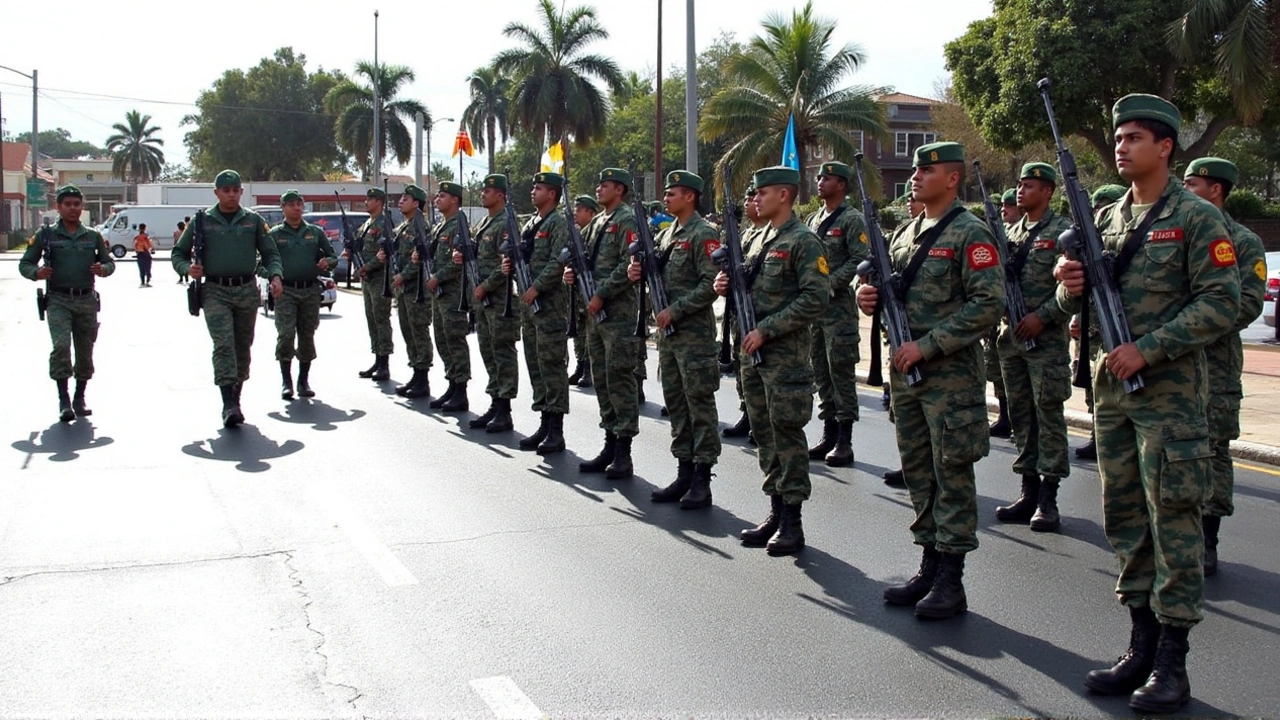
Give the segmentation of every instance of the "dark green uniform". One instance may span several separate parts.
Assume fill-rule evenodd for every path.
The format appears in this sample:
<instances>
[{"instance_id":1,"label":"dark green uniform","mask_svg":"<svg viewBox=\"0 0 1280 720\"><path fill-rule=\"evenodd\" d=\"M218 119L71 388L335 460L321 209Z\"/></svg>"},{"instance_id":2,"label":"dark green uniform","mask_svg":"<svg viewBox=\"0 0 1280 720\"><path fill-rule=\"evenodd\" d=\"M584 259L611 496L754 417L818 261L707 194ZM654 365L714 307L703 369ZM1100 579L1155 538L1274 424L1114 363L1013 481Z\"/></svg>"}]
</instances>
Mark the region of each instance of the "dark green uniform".
<instances>
[{"instance_id":1,"label":"dark green uniform","mask_svg":"<svg viewBox=\"0 0 1280 720\"><path fill-rule=\"evenodd\" d=\"M530 306L521 302L521 326L526 366L533 392L533 411L562 415L569 412L567 364L568 344L566 334L568 307L567 288L562 281L563 265L558 258L568 239L567 222L560 208L553 208L547 216L533 216L522 229L522 238L538 297L540 311L535 314Z\"/></svg>"},{"instance_id":2,"label":"dark green uniform","mask_svg":"<svg viewBox=\"0 0 1280 720\"><path fill-rule=\"evenodd\" d=\"M300 362L309 363L316 358L314 335L319 323L322 289L317 278L321 271L317 265L321 259L327 260L329 268L336 267L338 258L323 229L304 220L296 229L285 222L271 228L270 233L279 250L282 273L283 292L275 301L275 321L277 332L276 357L277 361L291 361L296 356ZM260 268L260 274L266 274L266 268ZM297 343L295 354L295 336Z\"/></svg>"},{"instance_id":3,"label":"dark green uniform","mask_svg":"<svg viewBox=\"0 0 1280 720\"><path fill-rule=\"evenodd\" d=\"M431 292L424 290L424 300L418 303L416 284L421 267L411 261L416 242L411 218L401 223L395 230L395 248L402 285L394 290L398 319L408 358L408 365L416 371L424 373L432 366L434 358L431 340L431 329L433 318L433 304L438 301L443 302L445 298L435 298Z\"/></svg>"},{"instance_id":4,"label":"dark green uniform","mask_svg":"<svg viewBox=\"0 0 1280 720\"><path fill-rule=\"evenodd\" d=\"M462 265L453 263L453 254L458 238L458 220L456 214L452 217L441 220L432 230L429 250L434 252L434 273L440 294L434 303L433 322L437 350L444 364L446 379L452 384L466 384L470 379L470 353L467 338L469 331L468 310L470 306L470 297L466 299L463 312L458 310L458 301L463 283Z\"/></svg>"},{"instance_id":5,"label":"dark green uniform","mask_svg":"<svg viewBox=\"0 0 1280 720\"><path fill-rule=\"evenodd\" d=\"M821 238L830 270L831 300L822 318L813 324L811 355L819 397L819 418L825 421L856 422L859 416L856 365L860 360L860 329L851 289L859 264L869 255L865 219L845 201L833 212L840 213ZM816 233L831 214L823 208L811 215L805 223Z\"/></svg>"},{"instance_id":6,"label":"dark green uniform","mask_svg":"<svg viewBox=\"0 0 1280 720\"><path fill-rule=\"evenodd\" d=\"M641 351L641 340L635 336L638 299L635 288L626 275L630 259L627 248L635 240L637 219L631 206L623 201L610 213L603 212L593 221L592 240L586 250L596 281L596 294L604 299L603 309L608 318L601 323L594 314L587 314L587 343L601 419L599 427L619 438L631 438L637 434L639 412L636 367Z\"/></svg>"},{"instance_id":7,"label":"dark green uniform","mask_svg":"<svg viewBox=\"0 0 1280 720\"><path fill-rule=\"evenodd\" d=\"M376 356L383 357L393 354L394 348L391 320L392 298L383 297L382 292L386 265L377 258L383 231L382 217L371 216L359 228L356 238L362 258L364 274L360 281L366 321L370 337L371 350Z\"/></svg>"},{"instance_id":8,"label":"dark green uniform","mask_svg":"<svg viewBox=\"0 0 1280 720\"><path fill-rule=\"evenodd\" d=\"M518 299L512 298L512 317L503 317L503 311L510 290L508 277L501 272L502 254L499 249L510 240L506 222L506 209L491 214L475 226L473 234L477 247L477 265L482 281L481 285L490 301L489 308L477 303L477 334L481 355L488 377L486 392L492 398L510 400L517 396L519 372L516 344L520 337L520 322L517 308Z\"/></svg>"}]
</instances>

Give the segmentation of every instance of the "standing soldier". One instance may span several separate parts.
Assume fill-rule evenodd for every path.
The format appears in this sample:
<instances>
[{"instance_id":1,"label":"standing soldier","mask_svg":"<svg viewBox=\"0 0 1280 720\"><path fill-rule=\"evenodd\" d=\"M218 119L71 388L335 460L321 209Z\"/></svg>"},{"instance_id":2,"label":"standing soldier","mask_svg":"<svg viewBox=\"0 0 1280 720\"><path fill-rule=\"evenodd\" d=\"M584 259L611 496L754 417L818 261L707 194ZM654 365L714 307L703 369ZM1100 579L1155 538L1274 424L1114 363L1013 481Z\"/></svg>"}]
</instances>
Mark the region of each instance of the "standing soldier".
<instances>
[{"instance_id":1,"label":"standing soldier","mask_svg":"<svg viewBox=\"0 0 1280 720\"><path fill-rule=\"evenodd\" d=\"M172 253L172 265L179 274L189 274L194 279L204 278L203 307L205 321L213 342L214 381L220 388L223 403L222 420L225 427L236 427L245 421L239 402L243 384L249 377L252 345L260 300L256 280L256 268L260 261L270 282L269 292L278 299L283 291L280 253L263 218L240 204L243 191L240 175L234 170L224 170L215 177L216 204L198 215L187 227ZM197 228L203 233L204 256L201 264L193 263L192 251L193 235Z\"/></svg>"},{"instance_id":2,"label":"standing soldier","mask_svg":"<svg viewBox=\"0 0 1280 720\"><path fill-rule=\"evenodd\" d=\"M372 351L375 356L374 366L359 372L359 377L381 382L389 380L389 357L394 350L391 322L392 299L382 296L383 274L388 271L384 261L378 259L379 247L384 227L383 218L387 194L382 189L371 188L366 191L366 208L370 216L358 230L356 241L359 245L363 263L358 272Z\"/></svg>"},{"instance_id":3,"label":"standing soldier","mask_svg":"<svg viewBox=\"0 0 1280 720\"><path fill-rule=\"evenodd\" d=\"M507 232L506 215L508 180L506 175L494 174L484 178L480 202L490 214L479 223L473 233L481 285L472 291L477 314L477 336L481 355L488 378L486 392L492 399L489 411L469 422L471 429L484 429L488 433L512 431L511 400L517 396L519 375L516 344L520 336L520 321L515 311L508 317L503 312L508 300L508 281L501 268L501 249L504 243L517 241ZM455 262L462 262L461 253L456 253ZM489 298L490 306L484 307L482 300Z\"/></svg>"},{"instance_id":4,"label":"standing soldier","mask_svg":"<svg viewBox=\"0 0 1280 720\"><path fill-rule=\"evenodd\" d=\"M592 387L593 382L585 332L581 331L572 338L576 366L568 381L571 386ZM602 208L594 197L587 195L580 195L575 200L575 222L579 228L585 244L592 242L592 233L595 227L593 222ZM586 317L585 308L580 304L578 310L577 327L586 329Z\"/></svg>"},{"instance_id":5,"label":"standing soldier","mask_svg":"<svg viewBox=\"0 0 1280 720\"><path fill-rule=\"evenodd\" d=\"M1264 248L1259 237L1222 211L1235 249L1240 281L1240 309L1233 328L1205 347L1209 378L1208 422L1213 453L1211 495L1207 501L1203 518L1205 552L1204 575L1216 575L1218 535L1222 518L1233 514L1233 468L1229 445L1230 440L1240 437L1239 418L1242 393L1243 350L1239 333L1260 316L1266 290L1267 267ZM1238 170L1234 164L1226 160L1209 157L1195 160L1187 166L1183 182L1186 189L1222 210L1225 199L1238 180Z\"/></svg>"},{"instance_id":6,"label":"standing soldier","mask_svg":"<svg viewBox=\"0 0 1280 720\"><path fill-rule=\"evenodd\" d=\"M1120 99L1112 109L1118 174L1133 184L1127 196L1098 213L1097 224L1105 250L1131 256L1128 266L1118 262L1113 274L1133 340L1107 352L1094 369L1095 421L1103 490L1104 530L1122 565L1115 592L1133 620L1129 649L1112 668L1089 672L1084 684L1095 693L1130 695L1130 707L1147 712L1173 712L1190 701L1190 685L1186 672L1189 629L1202 619L1204 577L1202 511L1211 489L1212 449L1206 411L1209 384L1204 347L1231 330L1239 316L1240 282L1234 248L1222 213L1187 190L1169 175L1182 119L1176 106L1157 96L1134 94ZM1076 312L1085 287L1081 263L1060 260L1058 298L1065 311ZM1140 373L1145 387L1131 396L1122 383Z\"/></svg>"},{"instance_id":7,"label":"standing soldier","mask_svg":"<svg viewBox=\"0 0 1280 720\"><path fill-rule=\"evenodd\" d=\"M92 354L98 331L98 298L94 286L94 277L107 277L115 271L115 265L106 242L98 232L82 225L83 194L75 185L65 185L56 192L56 204L60 219L56 226L42 228L29 241L19 265L20 274L32 281L45 280L48 291L44 299L53 349L50 355L50 376L58 386L60 421L66 422L93 414L85 405L85 389L94 372ZM73 398L69 391L68 382L73 375L76 380ZM74 344L74 367L71 361Z\"/></svg>"},{"instance_id":8,"label":"standing soldier","mask_svg":"<svg viewBox=\"0 0 1280 720\"><path fill-rule=\"evenodd\" d=\"M771 511L763 524L739 533L742 544L748 547L766 546L770 555L788 555L802 550L805 543L802 525L802 503L810 497L811 487L804 428L812 415L814 374L809 359L809 326L823 315L830 297L829 272L821 241L794 215L794 204L801 180L798 171L787 167L770 167L755 172L756 204L760 217L770 224L764 235L756 240L746 260L749 289L757 320L756 328L742 338L739 367L750 424L758 445L758 463L764 474L763 490L770 499ZM729 292L729 279L722 271L715 280L715 291L722 296ZM749 356L759 350L765 360L758 366L751 363Z\"/></svg>"},{"instance_id":9,"label":"standing soldier","mask_svg":"<svg viewBox=\"0 0 1280 720\"><path fill-rule=\"evenodd\" d=\"M317 275L328 271L338 263L337 256L323 229L303 220L304 200L298 190L287 190L281 197L284 221L269 231L280 253L283 291L275 303L275 321L277 332L276 358L280 364L282 379L281 399L290 400L295 396L291 365L295 352L295 335L297 339L296 355L300 362L296 388L301 397L315 397L309 383L310 366L316 355L314 336L319 324L321 297ZM260 267L260 274L265 273L265 268Z\"/></svg>"},{"instance_id":10,"label":"standing soldier","mask_svg":"<svg viewBox=\"0 0 1280 720\"><path fill-rule=\"evenodd\" d=\"M713 285L718 271L710 255L720 247L719 234L696 212L705 182L697 175L681 169L667 175L665 198L667 212L676 220L655 239L669 306L657 314L659 373L671 424L672 453L679 463L675 481L663 489L652 491L652 501L661 503L679 501L681 509L707 508L712 504L711 471L721 452L715 396L719 384L713 303L717 296ZM642 266L633 260L628 273L632 282L642 282ZM675 332L667 336L663 329L675 325Z\"/></svg>"},{"instance_id":11,"label":"standing soldier","mask_svg":"<svg viewBox=\"0 0 1280 720\"><path fill-rule=\"evenodd\" d=\"M437 350L445 367L445 375L450 384L445 394L430 403L431 407L450 412L466 412L470 406L466 388L471 376L470 367L468 303L460 310L456 298L462 297L463 274L461 265L452 261L459 235L459 215L463 192L462 185L452 182L441 182L435 200L435 205L444 218L432 231L429 251L434 252L434 274L426 279L428 295L433 296L438 290L441 294L434 301L433 321Z\"/></svg>"},{"instance_id":12,"label":"standing soldier","mask_svg":"<svg viewBox=\"0 0 1280 720\"><path fill-rule=\"evenodd\" d=\"M991 425L989 431L991 437L1006 439L1010 438L1012 434L1008 411L1008 404L1006 388L1003 378L998 345L999 326L997 324L984 339L984 360L987 376L992 384L999 408L997 420ZM1017 189L1011 187L1002 194L1002 216L1005 224L1006 234L1010 232L1023 216L1023 212L1017 202Z\"/></svg>"},{"instance_id":13,"label":"standing soldier","mask_svg":"<svg viewBox=\"0 0 1280 720\"><path fill-rule=\"evenodd\" d=\"M901 200L904 202L907 212L907 221L902 223L893 233L889 241L891 246L898 236L908 231L912 225L911 221L925 211L925 206L920 201L915 199L908 184L908 191ZM882 476L888 486L906 488L906 483L901 468L887 471ZM890 410L890 420L892 423L894 417L891 410L891 395L889 391L889 383L885 383L882 401L886 410ZM879 338L874 338L874 342L885 342Z\"/></svg>"},{"instance_id":14,"label":"standing soldier","mask_svg":"<svg viewBox=\"0 0 1280 720\"><path fill-rule=\"evenodd\" d=\"M856 366L860 359L860 327L850 288L859 265L868 254L865 220L861 213L851 208L846 201L852 170L848 165L836 162L822 164L818 180L818 193L824 205L805 221L822 241L830 272L831 300L823 317L813 325L811 355L819 397L819 416L824 425L822 439L808 451L810 460L825 459L828 466L839 467L853 465L854 457L851 442L852 427L859 417Z\"/></svg>"},{"instance_id":15,"label":"standing soldier","mask_svg":"<svg viewBox=\"0 0 1280 720\"><path fill-rule=\"evenodd\" d=\"M426 190L416 185L410 184L405 187L397 205L405 219L395 230L394 250L398 259L399 271L391 280L401 332L406 346L409 364L414 371L408 382L395 388L396 395L411 399L429 396L429 370L434 360L431 342L431 331L434 297L429 291L422 302L417 302L416 281L421 268L414 260L415 250L414 219L423 212L427 202ZM390 260L381 249L376 256L385 267Z\"/></svg>"},{"instance_id":16,"label":"standing soldier","mask_svg":"<svg viewBox=\"0 0 1280 720\"><path fill-rule=\"evenodd\" d=\"M1018 278L1028 313L1015 328L1003 323L998 345L1010 419L1018 454L1012 469L1023 477L1021 495L1013 504L995 509L999 521L1029 523L1033 531L1055 531L1061 526L1056 500L1060 480L1069 474L1068 437L1063 404L1071 396L1069 314L1062 311L1057 302L1053 267L1063 252L1058 237L1072 226L1070 220L1049 209L1058 178L1052 164L1030 163L1023 166L1018 189L1018 206L1026 213L1008 232L1010 247L1005 250L1006 271ZM1025 341L1035 340L1034 350L1026 350Z\"/></svg>"},{"instance_id":17,"label":"standing soldier","mask_svg":"<svg viewBox=\"0 0 1280 720\"><path fill-rule=\"evenodd\" d=\"M751 428L744 398L741 376L736 367L740 364L739 350L741 341L737 324L727 321L722 331L727 330L731 338L731 356L735 369L735 387L738 398L741 415L737 422L722 431L723 436L729 438L746 437L750 435ZM750 253L753 246L769 227L768 222L761 219L758 213L756 203L757 189L750 184L745 192L742 209L744 215L749 225L740 231L742 245L744 256ZM726 317L732 312L731 303L726 302L724 309Z\"/></svg>"},{"instance_id":18,"label":"standing soldier","mask_svg":"<svg viewBox=\"0 0 1280 720\"><path fill-rule=\"evenodd\" d=\"M896 435L904 477L917 516L910 529L924 553L918 573L903 585L887 587L883 596L889 604L914 606L918 618L947 618L968 609L962 579L966 553L977 548L977 507L974 464L989 452L990 438L986 421L985 386L981 340L998 321L1006 305L1000 256L988 228L958 200L965 170L963 146L952 142L926 144L915 150L912 195L926 207L894 240L890 248L891 266L901 274L902 295L913 339L900 346L891 359L890 383ZM876 310L877 288L865 284L858 289L858 306L868 316ZM906 373L918 365L924 379L912 387L906 383Z\"/></svg>"}]
</instances>

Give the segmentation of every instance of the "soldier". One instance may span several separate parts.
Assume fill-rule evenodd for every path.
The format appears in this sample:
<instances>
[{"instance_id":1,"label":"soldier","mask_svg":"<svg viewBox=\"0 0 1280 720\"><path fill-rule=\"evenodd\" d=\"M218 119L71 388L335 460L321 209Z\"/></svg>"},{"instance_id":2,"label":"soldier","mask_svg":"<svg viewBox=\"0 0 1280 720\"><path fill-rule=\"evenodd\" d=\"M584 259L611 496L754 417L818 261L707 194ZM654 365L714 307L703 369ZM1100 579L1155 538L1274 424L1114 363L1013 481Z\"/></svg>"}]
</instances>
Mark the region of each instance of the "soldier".
<instances>
[{"instance_id":1,"label":"soldier","mask_svg":"<svg viewBox=\"0 0 1280 720\"><path fill-rule=\"evenodd\" d=\"M541 422L535 433L521 440L518 447L523 450L535 450L540 456L564 451L563 416L568 413L567 348L565 332L568 309L566 290L561 280L563 271L560 254L568 239L567 221L558 208L564 185L563 177L557 173L541 172L534 175L531 196L536 212L527 222L518 241L522 247L520 251L528 261L534 284L521 295L522 310L521 325L526 366L533 391L533 410L541 413ZM511 258L507 255L502 262L503 273L511 274ZM540 311L534 314L532 305L536 299Z\"/></svg>"},{"instance_id":2,"label":"soldier","mask_svg":"<svg viewBox=\"0 0 1280 720\"><path fill-rule=\"evenodd\" d=\"M593 383L585 333L580 331L572 339L576 365L568 380L570 386L592 387ZM593 196L581 195L575 198L575 222L579 228L585 243L591 243L591 233L595 226L593 222L602 208ZM586 328L586 318L585 309L580 303L578 310L577 327Z\"/></svg>"},{"instance_id":3,"label":"soldier","mask_svg":"<svg viewBox=\"0 0 1280 720\"><path fill-rule=\"evenodd\" d=\"M989 452L990 440L986 423L983 360L979 342L1005 311L1005 295L999 255L986 224L967 211L957 197L964 183L964 147L954 142L926 144L915 151L912 195L925 205L925 211L894 238L890 250L892 267L902 273L903 296L913 338L893 354L890 376L896 435L904 477L917 516L910 529L923 551L919 572L904 584L887 588L883 597L888 604L914 606L917 618L948 618L968 609L962 578L966 555L977 548L977 507L974 464ZM858 306L867 315L875 311L877 289L865 284L858 289ZM909 386L905 374L918 365L923 381Z\"/></svg>"},{"instance_id":4,"label":"soldier","mask_svg":"<svg viewBox=\"0 0 1280 720\"><path fill-rule=\"evenodd\" d=\"M628 248L635 239L638 219L626 198L633 184L629 171L608 167L600 172L596 193L602 211L591 234L592 242L585 249L596 280L595 293L587 305L587 342L605 441L602 450L595 458L579 463L579 471L585 473L605 473L607 479L627 479L633 476L631 452L632 438L638 433L639 401L635 372L640 340L635 335L635 322L638 311L636 290L628 275ZM564 282L571 286L576 281L572 266L564 268ZM601 309L608 315L603 322L596 318Z\"/></svg>"},{"instance_id":5,"label":"soldier","mask_svg":"<svg viewBox=\"0 0 1280 720\"><path fill-rule=\"evenodd\" d=\"M999 408L997 419L990 427L989 432L991 437L1006 439L1011 438L1012 430L1009 419L1006 387L1003 380L998 349L998 337L999 327L997 324L984 339L984 360L987 376L992 384ZM1018 223L1024 213L1017 203L1017 189L1011 187L1002 194L1002 215L1007 233Z\"/></svg>"},{"instance_id":6,"label":"soldier","mask_svg":"<svg viewBox=\"0 0 1280 720\"><path fill-rule=\"evenodd\" d=\"M750 437L751 428L743 393L741 374L736 370L740 360L738 353L741 343L738 326L728 318L732 311L731 303L726 303L724 310L726 323L721 332L728 332L732 340L731 351L732 363L734 367L735 385L741 416L735 424L724 429L721 434L726 438ZM747 226L739 231L744 254L748 254L755 243L765 232L769 226L768 222L761 219L756 206L757 189L752 184L745 192L742 208L743 215L747 220Z\"/></svg>"},{"instance_id":7,"label":"soldier","mask_svg":"<svg viewBox=\"0 0 1280 720\"><path fill-rule=\"evenodd\" d=\"M75 185L65 185L56 192L56 204L60 219L56 225L43 227L31 238L19 264L20 274L32 281L45 280L47 289L44 300L53 349L50 354L50 376L58 387L60 421L69 422L75 417L86 417L92 414L85 401L85 389L94 372L92 354L98 331L98 298L94 287L94 277L107 277L115 271L115 265L106 242L98 232L80 223L84 195ZM69 391L68 382L73 375L76 380L73 398ZM74 367L71 359L74 345Z\"/></svg>"},{"instance_id":8,"label":"soldier","mask_svg":"<svg viewBox=\"0 0 1280 720\"><path fill-rule=\"evenodd\" d=\"M386 263L378 258L379 246L384 228L384 217L386 194L382 189L371 188L366 191L366 208L370 216L358 230L356 239L363 262L358 272L372 351L375 356L374 366L359 372L359 377L381 382L389 380L389 357L394 351L391 323L392 298L382 296L383 273L387 271Z\"/></svg>"},{"instance_id":9,"label":"soldier","mask_svg":"<svg viewBox=\"0 0 1280 720\"><path fill-rule=\"evenodd\" d=\"M222 420L225 427L236 427L245 421L240 402L243 384L250 376L251 350L260 300L256 282L256 268L260 261L270 282L269 292L278 299L283 291L280 253L263 218L240 204L243 191L240 175L234 170L224 170L214 178L217 203L197 216L187 227L172 253L172 265L179 274L189 273L193 279L204 278L203 307L206 324L213 342L214 382L219 386L223 401ZM193 236L197 226L202 231L205 255L201 264L193 263L192 250Z\"/></svg>"},{"instance_id":10,"label":"soldier","mask_svg":"<svg viewBox=\"0 0 1280 720\"><path fill-rule=\"evenodd\" d=\"M1190 701L1190 685L1185 671L1189 629L1202 619L1204 545L1200 518L1211 487L1212 448L1206 414L1208 383L1204 347L1231 330L1239 316L1240 282L1234 248L1222 214L1169 177L1181 121L1179 110L1165 99L1135 93L1122 98L1112 107L1117 170L1132 186L1125 198L1099 212L1097 223L1105 249L1117 253L1114 275L1133 341L1110 350L1094 368L1095 417L1103 491L1104 530L1122 565L1115 592L1131 613L1132 627L1129 649L1112 668L1091 671L1084 682L1094 693L1131 694L1130 707L1147 712L1172 712ZM1058 300L1065 311L1076 312L1085 288L1081 263L1060 260ZM1136 395L1127 395L1121 382L1141 373L1145 387Z\"/></svg>"},{"instance_id":11,"label":"soldier","mask_svg":"<svg viewBox=\"0 0 1280 720\"><path fill-rule=\"evenodd\" d=\"M297 339L296 355L300 363L296 392L302 397L309 398L315 395L309 384L310 365L316 356L314 335L319 323L321 296L317 274L329 272L339 261L323 229L303 220L304 200L298 190L287 190L281 197L284 221L269 231L280 253L283 291L275 303L275 321L277 332L276 358L280 364L282 379L281 399L290 400L295 396L291 362L295 354L295 335ZM260 274L265 274L266 268L259 266Z\"/></svg>"},{"instance_id":12,"label":"soldier","mask_svg":"<svg viewBox=\"0 0 1280 720\"><path fill-rule=\"evenodd\" d=\"M1069 475L1068 438L1063 404L1071 395L1070 344L1068 327L1070 316L1058 307L1053 269L1063 250L1057 238L1071 227L1071 221L1049 209L1058 178L1052 165L1035 162L1023 166L1016 199L1024 215L1008 232L1010 247L1004 251L1007 270L1018 278L1028 314L1014 328L1003 322L998 344L1003 379L1008 400L1009 416L1018 453L1012 469L1023 477L1021 495L1012 505L996 508L996 518L1003 522L1028 523L1033 531L1056 531L1061 524L1056 499L1060 480ZM1026 340L1036 341L1033 351L1025 348Z\"/></svg>"},{"instance_id":13,"label":"soldier","mask_svg":"<svg viewBox=\"0 0 1280 720\"><path fill-rule=\"evenodd\" d=\"M681 509L706 508L712 504L711 471L721 452L715 394L719 384L713 303L717 297L713 284L718 271L710 255L720 247L719 234L696 212L705 183L698 175L681 169L666 176L665 208L676 220L654 240L659 257L669 306L657 315L659 373L671 423L672 453L678 462L677 479L665 488L651 492L652 501L661 503L678 501ZM642 282L642 267L634 258L628 272L632 282ZM667 336L663 330L674 325L676 331Z\"/></svg>"},{"instance_id":14,"label":"soldier","mask_svg":"<svg viewBox=\"0 0 1280 720\"><path fill-rule=\"evenodd\" d=\"M434 296L431 292L424 292L424 300L418 303L416 283L421 267L415 260L415 218L424 211L427 201L426 190L414 184L405 186L397 204L405 220L394 230L394 249L397 260L392 266L393 270L398 265L399 269L391 281L401 333L405 343L409 366L414 370L408 382L395 388L396 395L412 399L429 396L429 371L434 359L431 342ZM390 261L384 250L379 249L376 258L384 268ZM426 228L425 215L423 221Z\"/></svg>"},{"instance_id":15,"label":"soldier","mask_svg":"<svg viewBox=\"0 0 1280 720\"><path fill-rule=\"evenodd\" d=\"M816 377L819 400L819 417L824 423L822 439L808 451L810 460L825 459L827 465L837 467L852 465L855 459L851 444L852 427L859 415L856 366L860 359L860 328L850 289L859 265L868 255L865 219L860 212L851 208L846 201L852 170L847 164L829 161L821 166L818 181L818 194L825 204L805 221L822 241L830 272L831 298L825 314L812 328L811 359Z\"/></svg>"},{"instance_id":16,"label":"soldier","mask_svg":"<svg viewBox=\"0 0 1280 720\"><path fill-rule=\"evenodd\" d=\"M1006 226L1006 230L1010 229L1014 225L1020 220L1024 213L1023 209L1018 205L1017 198L1017 188L1009 188L1002 193L1002 217Z\"/></svg>"},{"instance_id":17,"label":"soldier","mask_svg":"<svg viewBox=\"0 0 1280 720\"><path fill-rule=\"evenodd\" d=\"M1091 203L1092 209L1096 212L1109 205L1116 203L1124 196L1127 191L1126 187L1115 184L1108 184L1100 187L1095 191L1091 197Z\"/></svg>"},{"instance_id":18,"label":"soldier","mask_svg":"<svg viewBox=\"0 0 1280 720\"><path fill-rule=\"evenodd\" d=\"M1243 351L1239 334L1261 314L1267 284L1267 267L1263 245L1259 237L1222 211L1235 249L1240 280L1240 309L1233 328L1215 340L1205 348L1209 377L1209 395L1207 413L1213 457L1212 466L1212 492L1206 503L1203 521L1205 548L1204 575L1216 575L1218 536L1222 518L1233 514L1233 468L1229 445L1230 440L1240 437L1239 418L1242 393ZM1239 177L1236 165L1226 160L1210 157L1195 160L1187 166L1183 183L1185 189L1208 201L1220 210Z\"/></svg>"},{"instance_id":19,"label":"soldier","mask_svg":"<svg viewBox=\"0 0 1280 720\"><path fill-rule=\"evenodd\" d=\"M477 335L480 352L488 378L486 392L492 399L490 408L485 414L470 421L468 426L474 429L484 428L487 433L512 431L511 400L517 396L519 376L516 344L520 336L520 320L514 311L509 317L504 312L508 302L509 283L501 268L501 248L507 241L514 242L507 230L507 197L509 183L506 175L494 174L484 178L480 204L490 213L472 232L476 247L477 265L481 280L480 286L472 290L477 314ZM455 253L455 262L462 262L461 253ZM487 296L491 304L486 308L482 302Z\"/></svg>"},{"instance_id":20,"label":"soldier","mask_svg":"<svg viewBox=\"0 0 1280 720\"><path fill-rule=\"evenodd\" d=\"M810 497L811 487L804 428L812 415L813 373L809 358L809 326L823 315L830 298L828 267L820 239L794 215L794 203L801 180L798 172L788 167L769 167L754 173L757 211L770 224L764 235L756 240L746 260L749 288L758 323L742 340L739 368L751 426L758 444L758 463L764 474L763 491L770 497L771 511L763 524L739 533L742 544L748 547L766 546L770 555L790 555L803 549L802 503ZM726 295L730 287L727 275L719 273L714 284L717 294ZM759 350L765 360L757 367L747 358Z\"/></svg>"},{"instance_id":21,"label":"soldier","mask_svg":"<svg viewBox=\"0 0 1280 720\"><path fill-rule=\"evenodd\" d=\"M429 406L448 412L465 412L470 408L466 387L470 379L470 352L467 337L469 330L468 309L460 309L455 298L462 297L462 265L452 262L459 231L458 219L463 193L462 185L452 182L441 182L435 200L435 205L444 218L432 229L430 247L434 254L434 274L426 279L427 294L434 297L433 323L438 353L442 359L449 386L445 394L431 402Z\"/></svg>"},{"instance_id":22,"label":"soldier","mask_svg":"<svg viewBox=\"0 0 1280 720\"><path fill-rule=\"evenodd\" d=\"M909 187L902 199L907 209L908 221L901 224L894 232L889 241L891 246L898 236L909 230L912 223L910 221L924 212L925 207L923 203L915 199ZM890 470L882 474L886 485L893 487L905 488L906 484L902 469ZM891 394L889 388L889 383L886 382L882 401L886 410L890 410L890 422L893 418L891 407Z\"/></svg>"}]
</instances>

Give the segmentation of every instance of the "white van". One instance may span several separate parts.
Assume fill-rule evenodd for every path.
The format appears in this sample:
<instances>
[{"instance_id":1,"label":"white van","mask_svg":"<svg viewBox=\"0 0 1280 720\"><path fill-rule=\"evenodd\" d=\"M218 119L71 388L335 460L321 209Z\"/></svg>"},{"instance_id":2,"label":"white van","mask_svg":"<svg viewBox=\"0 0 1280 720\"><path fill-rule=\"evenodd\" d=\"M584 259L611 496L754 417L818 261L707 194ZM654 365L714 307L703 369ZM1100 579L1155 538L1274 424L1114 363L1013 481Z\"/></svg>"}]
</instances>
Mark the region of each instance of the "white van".
<instances>
[{"instance_id":1,"label":"white van","mask_svg":"<svg viewBox=\"0 0 1280 720\"><path fill-rule=\"evenodd\" d=\"M173 234L177 227L177 223L195 215L197 211L208 206L190 205L128 205L113 207L113 214L101 225L101 231L115 259L124 258L133 247L133 241L137 233L139 224L145 224L156 250L171 250L174 243Z\"/></svg>"}]
</instances>

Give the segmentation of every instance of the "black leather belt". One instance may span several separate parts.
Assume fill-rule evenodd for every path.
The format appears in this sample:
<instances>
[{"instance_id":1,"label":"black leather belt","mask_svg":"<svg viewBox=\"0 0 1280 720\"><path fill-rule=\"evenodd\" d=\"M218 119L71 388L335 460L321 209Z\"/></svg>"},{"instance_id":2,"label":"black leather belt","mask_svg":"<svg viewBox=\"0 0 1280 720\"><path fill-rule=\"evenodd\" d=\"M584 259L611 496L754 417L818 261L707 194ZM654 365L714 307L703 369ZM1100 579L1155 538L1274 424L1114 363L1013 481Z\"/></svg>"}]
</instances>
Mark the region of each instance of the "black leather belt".
<instances>
[{"instance_id":1,"label":"black leather belt","mask_svg":"<svg viewBox=\"0 0 1280 720\"><path fill-rule=\"evenodd\" d=\"M216 276L208 276L204 279L211 283L222 286L241 286L255 283L256 276L252 275L245 275L243 276L222 277Z\"/></svg>"},{"instance_id":2,"label":"black leather belt","mask_svg":"<svg viewBox=\"0 0 1280 720\"><path fill-rule=\"evenodd\" d=\"M51 288L51 292L75 297L92 295L95 291L91 288L68 288L57 287Z\"/></svg>"},{"instance_id":3,"label":"black leather belt","mask_svg":"<svg viewBox=\"0 0 1280 720\"><path fill-rule=\"evenodd\" d=\"M315 287L319 283L315 280L307 280L305 281L299 281L295 282L287 281L282 281L283 286L298 289L303 289Z\"/></svg>"}]
</instances>

